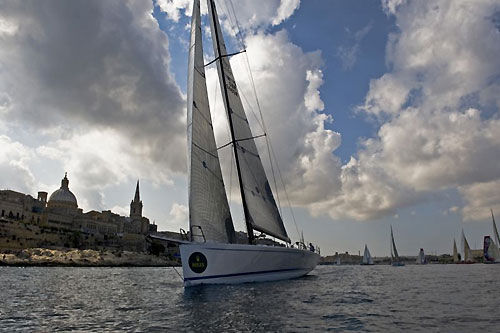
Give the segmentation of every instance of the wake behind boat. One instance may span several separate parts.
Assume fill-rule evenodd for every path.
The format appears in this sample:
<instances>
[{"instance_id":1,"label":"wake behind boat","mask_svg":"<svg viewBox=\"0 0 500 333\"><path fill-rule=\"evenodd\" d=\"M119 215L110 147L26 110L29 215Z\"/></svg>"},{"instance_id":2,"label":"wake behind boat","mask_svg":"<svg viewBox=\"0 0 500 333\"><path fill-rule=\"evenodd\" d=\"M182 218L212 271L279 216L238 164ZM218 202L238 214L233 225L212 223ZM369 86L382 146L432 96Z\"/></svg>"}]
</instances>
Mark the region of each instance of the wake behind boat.
<instances>
[{"instance_id":1,"label":"wake behind boat","mask_svg":"<svg viewBox=\"0 0 500 333\"><path fill-rule=\"evenodd\" d=\"M320 260L319 254L306 249L304 244L298 248L255 245L254 230L272 236L289 244L290 240L287 234L259 155L240 97L230 64L215 6L214 0L207 0L214 52L223 99L230 130L232 147L239 184L248 237L249 244L236 244L235 232L226 194L212 125L206 84L201 33L200 1L194 0L188 70L187 109L188 114L189 204L190 242L181 244L180 248L184 277L184 285L254 282L287 279L302 276L313 270Z\"/></svg>"}]
</instances>

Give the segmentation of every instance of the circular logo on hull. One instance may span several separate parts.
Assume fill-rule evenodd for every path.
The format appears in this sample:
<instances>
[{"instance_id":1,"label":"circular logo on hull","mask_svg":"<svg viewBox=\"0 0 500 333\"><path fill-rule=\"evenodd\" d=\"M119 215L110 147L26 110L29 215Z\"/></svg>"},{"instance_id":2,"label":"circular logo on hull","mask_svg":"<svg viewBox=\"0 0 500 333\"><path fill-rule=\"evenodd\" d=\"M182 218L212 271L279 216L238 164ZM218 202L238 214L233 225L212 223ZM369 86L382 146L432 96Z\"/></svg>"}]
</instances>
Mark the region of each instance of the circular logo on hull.
<instances>
[{"instance_id":1,"label":"circular logo on hull","mask_svg":"<svg viewBox=\"0 0 500 333\"><path fill-rule=\"evenodd\" d=\"M205 256L201 253L199 252L195 252L190 255L188 262L190 268L193 272L197 273L201 273L205 271L207 267L207 260Z\"/></svg>"}]
</instances>

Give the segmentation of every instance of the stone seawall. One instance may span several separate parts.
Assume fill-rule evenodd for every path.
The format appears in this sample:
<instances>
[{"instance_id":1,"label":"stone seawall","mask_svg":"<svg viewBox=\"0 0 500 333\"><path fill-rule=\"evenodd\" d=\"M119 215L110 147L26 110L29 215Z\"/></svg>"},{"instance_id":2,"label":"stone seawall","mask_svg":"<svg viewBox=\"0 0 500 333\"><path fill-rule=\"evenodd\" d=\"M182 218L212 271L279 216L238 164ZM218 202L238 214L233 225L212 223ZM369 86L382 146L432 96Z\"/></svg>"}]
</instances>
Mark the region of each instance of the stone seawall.
<instances>
[{"instance_id":1,"label":"stone seawall","mask_svg":"<svg viewBox=\"0 0 500 333\"><path fill-rule=\"evenodd\" d=\"M127 251L106 251L67 249L30 248L19 250L0 250L0 265L9 266L80 266L89 267L124 266L147 267L155 266L158 267L164 267L179 266L179 263L168 259L164 256L156 256L144 253L131 252Z\"/></svg>"}]
</instances>

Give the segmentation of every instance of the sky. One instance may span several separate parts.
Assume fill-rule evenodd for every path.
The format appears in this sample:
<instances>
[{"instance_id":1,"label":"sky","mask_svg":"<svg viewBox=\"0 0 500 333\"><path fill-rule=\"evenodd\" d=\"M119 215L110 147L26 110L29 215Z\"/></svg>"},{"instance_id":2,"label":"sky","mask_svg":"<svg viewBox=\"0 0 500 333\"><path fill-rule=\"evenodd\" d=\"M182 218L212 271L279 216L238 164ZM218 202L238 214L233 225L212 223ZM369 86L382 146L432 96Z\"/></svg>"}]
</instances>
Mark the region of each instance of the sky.
<instances>
[{"instance_id":1,"label":"sky","mask_svg":"<svg viewBox=\"0 0 500 333\"><path fill-rule=\"evenodd\" d=\"M252 115L257 109L246 61L250 66L263 116L285 187L277 183L287 231L293 240L298 240L297 229L303 231L306 240L319 245L324 255L347 251L357 253L367 244L373 256L389 256L389 229L392 224L399 253L416 256L421 246L428 253L451 253L454 238L459 242L462 227L474 249L482 247L482 236L492 234L490 208L500 217L500 5L499 1L321 0L216 0L229 53L246 49L247 53L231 57L231 63L255 136L263 132ZM0 0L0 187L34 195L39 191L54 192L67 171L70 187L83 211L108 209L126 216L139 178L145 214L164 231L188 227L187 193L186 88L191 0L96 1L24 1ZM221 145L229 141L215 66L206 66L208 91L217 143ZM236 230L244 230L243 216L229 150L220 150L221 163ZM207 24L203 36L206 63L214 57ZM297 224L296 228L287 203L284 187L289 198ZM264 142L257 142L263 156L267 155ZM202 14L206 13L206 3L202 0ZM270 176L269 162L264 163Z\"/></svg>"}]
</instances>

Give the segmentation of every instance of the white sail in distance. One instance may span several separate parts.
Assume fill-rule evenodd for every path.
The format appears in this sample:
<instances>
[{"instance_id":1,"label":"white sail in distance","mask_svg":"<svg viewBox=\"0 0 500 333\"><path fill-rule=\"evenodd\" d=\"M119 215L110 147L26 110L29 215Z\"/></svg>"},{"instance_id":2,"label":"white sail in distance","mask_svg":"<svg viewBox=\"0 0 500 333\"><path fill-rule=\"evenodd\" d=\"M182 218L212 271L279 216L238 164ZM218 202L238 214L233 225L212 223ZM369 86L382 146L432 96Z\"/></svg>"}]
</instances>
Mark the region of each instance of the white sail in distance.
<instances>
[{"instance_id":1,"label":"white sail in distance","mask_svg":"<svg viewBox=\"0 0 500 333\"><path fill-rule=\"evenodd\" d=\"M188 147L189 217L191 236L193 241L204 241L201 232L196 226L201 227L206 240L224 243L233 243L235 236L234 228L225 191L213 129L207 91L204 66L201 29L200 8L200 0L194 0L193 17L191 27L191 36L189 54L187 100L187 127Z\"/></svg>"},{"instance_id":2,"label":"white sail in distance","mask_svg":"<svg viewBox=\"0 0 500 333\"><path fill-rule=\"evenodd\" d=\"M398 262L399 260L399 256L396 247L393 234L392 225L391 228L391 257L392 261Z\"/></svg>"},{"instance_id":3,"label":"white sail in distance","mask_svg":"<svg viewBox=\"0 0 500 333\"><path fill-rule=\"evenodd\" d=\"M419 264L425 264L425 257L424 250L421 248L418 255L417 254L416 263Z\"/></svg>"},{"instance_id":4,"label":"white sail in distance","mask_svg":"<svg viewBox=\"0 0 500 333\"><path fill-rule=\"evenodd\" d=\"M498 247L499 245L500 247L500 238L496 224L492 209L491 208L492 222L493 224L494 240Z\"/></svg>"},{"instance_id":5,"label":"white sail in distance","mask_svg":"<svg viewBox=\"0 0 500 333\"><path fill-rule=\"evenodd\" d=\"M364 254L363 256L362 263L366 265L373 265L373 260L366 244L365 245Z\"/></svg>"},{"instance_id":6,"label":"white sail in distance","mask_svg":"<svg viewBox=\"0 0 500 333\"><path fill-rule=\"evenodd\" d=\"M464 233L463 228L462 230L462 239L464 255L464 261L472 261L473 259L472 252L469 245Z\"/></svg>"},{"instance_id":7,"label":"white sail in distance","mask_svg":"<svg viewBox=\"0 0 500 333\"><path fill-rule=\"evenodd\" d=\"M278 209L255 143L253 134L250 128L233 74L218 18L214 0L207 0L210 16L213 46L215 58L218 59L217 66L224 105L230 126L235 153L235 159L239 176L240 186L246 221L254 229L288 242L290 241Z\"/></svg>"},{"instance_id":8,"label":"white sail in distance","mask_svg":"<svg viewBox=\"0 0 500 333\"><path fill-rule=\"evenodd\" d=\"M453 249L453 262L459 262L458 256L458 252L455 239L454 238Z\"/></svg>"}]
</instances>

